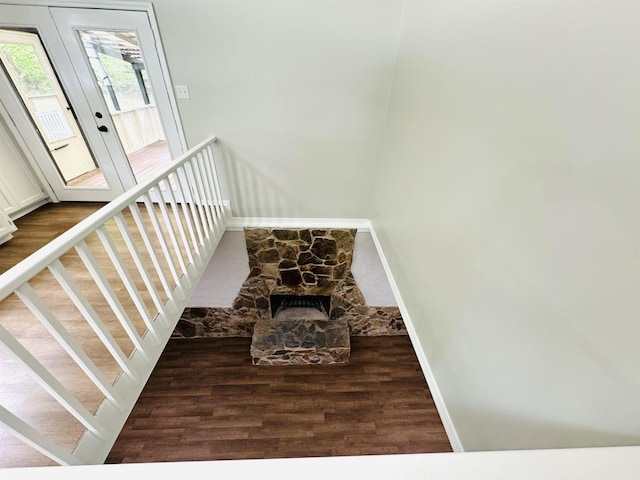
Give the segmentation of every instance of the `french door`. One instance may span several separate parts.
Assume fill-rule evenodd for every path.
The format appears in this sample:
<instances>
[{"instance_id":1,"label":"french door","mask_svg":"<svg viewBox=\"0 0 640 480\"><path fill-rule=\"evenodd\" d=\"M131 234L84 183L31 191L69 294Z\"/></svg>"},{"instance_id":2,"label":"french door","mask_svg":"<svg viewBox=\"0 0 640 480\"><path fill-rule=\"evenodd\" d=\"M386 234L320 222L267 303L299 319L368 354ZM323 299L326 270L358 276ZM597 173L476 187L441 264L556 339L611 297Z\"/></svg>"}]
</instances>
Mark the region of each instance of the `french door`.
<instances>
[{"instance_id":1,"label":"french door","mask_svg":"<svg viewBox=\"0 0 640 480\"><path fill-rule=\"evenodd\" d=\"M0 74L0 98L56 196L61 200L90 201L108 201L153 173L161 165L182 152L183 144L149 18L147 11L111 10L34 6L0 5L0 58L3 68ZM33 71L41 83L34 83Z\"/></svg>"}]
</instances>

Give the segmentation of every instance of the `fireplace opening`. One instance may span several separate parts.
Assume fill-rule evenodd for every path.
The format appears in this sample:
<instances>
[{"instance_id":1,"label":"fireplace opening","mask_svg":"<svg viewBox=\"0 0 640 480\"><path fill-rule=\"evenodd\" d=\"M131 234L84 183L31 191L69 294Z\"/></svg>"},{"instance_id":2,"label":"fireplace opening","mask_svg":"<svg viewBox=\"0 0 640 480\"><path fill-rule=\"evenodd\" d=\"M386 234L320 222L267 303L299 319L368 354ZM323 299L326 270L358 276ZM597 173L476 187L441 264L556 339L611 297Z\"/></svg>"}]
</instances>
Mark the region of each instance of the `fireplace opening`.
<instances>
[{"instance_id":1,"label":"fireplace opening","mask_svg":"<svg viewBox=\"0 0 640 480\"><path fill-rule=\"evenodd\" d=\"M272 318L276 318L279 314L288 309L307 309L316 310L322 313L328 318L330 313L331 296L313 295L305 295L301 296L291 295L271 295L270 298Z\"/></svg>"}]
</instances>

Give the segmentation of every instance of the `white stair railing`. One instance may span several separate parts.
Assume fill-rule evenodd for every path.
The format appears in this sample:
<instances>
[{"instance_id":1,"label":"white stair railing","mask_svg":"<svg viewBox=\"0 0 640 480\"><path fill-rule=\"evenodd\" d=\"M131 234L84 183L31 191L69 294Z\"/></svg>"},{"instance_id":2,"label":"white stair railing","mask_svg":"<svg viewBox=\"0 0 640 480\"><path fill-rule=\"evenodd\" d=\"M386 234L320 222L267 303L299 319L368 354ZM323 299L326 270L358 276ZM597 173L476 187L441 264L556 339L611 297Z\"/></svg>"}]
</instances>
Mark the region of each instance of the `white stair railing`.
<instances>
[{"instance_id":1,"label":"white stair railing","mask_svg":"<svg viewBox=\"0 0 640 480\"><path fill-rule=\"evenodd\" d=\"M8 271L0 276L0 344L12 364L28 373L57 404L63 407L84 430L74 448L62 446L53 435L44 434L19 412L49 407L45 404L11 408L0 404L0 425L27 444L62 465L103 463L172 332L189 298L224 232L229 214L229 204L222 199L213 145L217 138L210 137L174 161L152 178L114 200ZM24 346L30 341L21 335L20 319L7 318L17 305L44 326L50 337L45 340L60 348L79 366L82 373L96 387L100 406L93 412L69 388L34 350ZM80 323L90 335L77 333ZM101 345L102 354L97 356L95 345ZM4 370L0 384L10 375Z\"/></svg>"}]
</instances>

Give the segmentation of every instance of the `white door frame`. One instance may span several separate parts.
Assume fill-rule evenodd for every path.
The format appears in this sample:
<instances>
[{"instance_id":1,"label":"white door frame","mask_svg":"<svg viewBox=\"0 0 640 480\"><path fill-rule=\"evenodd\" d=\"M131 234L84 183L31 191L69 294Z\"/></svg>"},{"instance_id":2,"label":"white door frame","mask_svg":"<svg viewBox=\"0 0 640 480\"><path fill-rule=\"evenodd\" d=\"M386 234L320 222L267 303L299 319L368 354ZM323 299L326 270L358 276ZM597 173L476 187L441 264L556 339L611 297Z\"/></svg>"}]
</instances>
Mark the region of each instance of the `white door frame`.
<instances>
[{"instance_id":1,"label":"white door frame","mask_svg":"<svg viewBox=\"0 0 640 480\"><path fill-rule=\"evenodd\" d=\"M123 11L136 11L145 12L149 21L149 25L155 41L155 49L158 55L158 60L162 74L162 83L167 94L170 111L175 127L181 151L171 151L174 157L185 151L187 146L167 64L152 3L145 2L127 2L115 0L111 2L98 1L94 2L31 0L0 0L0 5L10 5L26 7L30 6L37 7L57 7ZM43 188L54 202L60 201L53 191L47 180L47 175L42 171L35 158L42 155L49 155L36 134L32 124L27 125L19 119L20 115L12 115L10 111L6 124L15 123L16 127L11 129L18 143L24 150L25 155L41 182ZM35 150L30 151L29 146ZM100 152L94 152L97 156ZM67 89L67 85L62 85Z\"/></svg>"}]
</instances>

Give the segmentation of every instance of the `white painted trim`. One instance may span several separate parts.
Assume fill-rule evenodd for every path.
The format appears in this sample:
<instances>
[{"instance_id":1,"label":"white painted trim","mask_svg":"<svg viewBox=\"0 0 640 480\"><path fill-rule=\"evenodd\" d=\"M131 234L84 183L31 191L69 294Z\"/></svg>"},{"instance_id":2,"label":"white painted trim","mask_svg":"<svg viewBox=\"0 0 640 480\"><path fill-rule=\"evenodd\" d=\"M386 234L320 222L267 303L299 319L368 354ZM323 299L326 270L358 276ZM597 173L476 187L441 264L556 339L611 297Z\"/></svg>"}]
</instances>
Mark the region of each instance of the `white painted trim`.
<instances>
[{"instance_id":1,"label":"white painted trim","mask_svg":"<svg viewBox=\"0 0 640 480\"><path fill-rule=\"evenodd\" d=\"M361 231L369 231L372 223L366 219L323 218L278 218L256 217L231 217L227 224L227 229L231 231L237 231L246 228L344 228L355 228Z\"/></svg>"},{"instance_id":2,"label":"white painted trim","mask_svg":"<svg viewBox=\"0 0 640 480\"><path fill-rule=\"evenodd\" d=\"M438 386L427 358L420 343L412 321L394 278L390 267L378 238L375 232L374 226L370 223L369 230L375 245L389 283L401 313L406 328L435 404L448 437L454 452L464 452L463 447Z\"/></svg>"},{"instance_id":3,"label":"white painted trim","mask_svg":"<svg viewBox=\"0 0 640 480\"><path fill-rule=\"evenodd\" d=\"M510 480L517 479L540 480L561 480L577 478L584 480L599 480L606 478L621 480L636 480L640 469L640 447L610 447L600 448L538 450L398 455L341 456L331 457L189 462L173 462L117 464L64 467L43 467L2 469L2 480L22 480L26 479L75 480L116 478L121 479L170 479L187 478L191 480L219 479L236 480L262 479L295 480L303 475L306 480L364 478L370 480L395 479L412 480Z\"/></svg>"},{"instance_id":4,"label":"white painted trim","mask_svg":"<svg viewBox=\"0 0 640 480\"><path fill-rule=\"evenodd\" d=\"M14 221L32 212L42 206L50 202L49 198L44 198L29 205L16 210L9 215L9 218Z\"/></svg>"},{"instance_id":5,"label":"white painted trim","mask_svg":"<svg viewBox=\"0 0 640 480\"><path fill-rule=\"evenodd\" d=\"M87 0L83 1L71 0L0 0L0 4L27 6L56 7L81 8L98 9L123 10L136 11L148 11L152 4L151 2L114 0L110 1L95 1L91 2Z\"/></svg>"},{"instance_id":6,"label":"white painted trim","mask_svg":"<svg viewBox=\"0 0 640 480\"><path fill-rule=\"evenodd\" d=\"M13 235L9 233L0 236L0 245L12 239L13 237Z\"/></svg>"}]
</instances>

